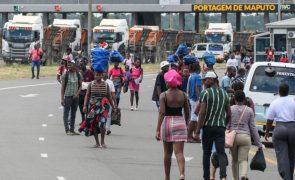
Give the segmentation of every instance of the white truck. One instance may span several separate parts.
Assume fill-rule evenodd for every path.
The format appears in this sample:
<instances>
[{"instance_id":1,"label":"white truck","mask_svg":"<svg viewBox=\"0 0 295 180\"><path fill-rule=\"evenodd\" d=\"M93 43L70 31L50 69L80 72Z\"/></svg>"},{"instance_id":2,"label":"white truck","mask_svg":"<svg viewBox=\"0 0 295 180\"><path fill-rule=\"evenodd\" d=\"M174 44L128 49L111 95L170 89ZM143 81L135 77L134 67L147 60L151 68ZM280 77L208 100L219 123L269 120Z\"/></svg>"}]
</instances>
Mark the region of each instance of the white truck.
<instances>
[{"instance_id":1,"label":"white truck","mask_svg":"<svg viewBox=\"0 0 295 180\"><path fill-rule=\"evenodd\" d=\"M64 40L64 37L62 37L58 38L58 35L65 30L71 29L73 31L67 31L72 34L67 34L69 37L67 41L69 43L67 44L72 50L73 51L77 51L81 50L81 39L83 30L82 29L81 24L79 19L54 19L53 22L54 23L50 26L48 27L56 27L60 28L57 33L56 36L56 40L60 39L61 41Z\"/></svg>"},{"instance_id":2,"label":"white truck","mask_svg":"<svg viewBox=\"0 0 295 180\"><path fill-rule=\"evenodd\" d=\"M209 25L208 29L205 30L205 39L206 43L222 43L224 48L224 56L226 60L233 48L233 42L234 34L233 30L232 25L231 23L209 23Z\"/></svg>"},{"instance_id":3,"label":"white truck","mask_svg":"<svg viewBox=\"0 0 295 180\"><path fill-rule=\"evenodd\" d=\"M42 47L43 31L42 16L30 16L14 15L13 19L5 23L2 32L2 55L3 59L6 63L19 62L27 62L29 55L29 50L33 47L35 43L39 43Z\"/></svg>"},{"instance_id":4,"label":"white truck","mask_svg":"<svg viewBox=\"0 0 295 180\"><path fill-rule=\"evenodd\" d=\"M98 44L105 41L112 50L118 50L123 56L128 45L129 36L129 32L128 25L126 19L102 19L102 20L99 25L93 28L93 42L94 44Z\"/></svg>"}]
</instances>

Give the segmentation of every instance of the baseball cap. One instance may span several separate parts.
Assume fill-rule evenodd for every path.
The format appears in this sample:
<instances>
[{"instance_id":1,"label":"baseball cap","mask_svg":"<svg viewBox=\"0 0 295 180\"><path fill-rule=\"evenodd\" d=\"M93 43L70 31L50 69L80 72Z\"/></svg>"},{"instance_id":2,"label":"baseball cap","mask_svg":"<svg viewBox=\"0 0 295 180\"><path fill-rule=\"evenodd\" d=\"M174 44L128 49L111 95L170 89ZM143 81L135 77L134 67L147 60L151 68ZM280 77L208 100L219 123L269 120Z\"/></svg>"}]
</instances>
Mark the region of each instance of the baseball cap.
<instances>
[{"instance_id":1,"label":"baseball cap","mask_svg":"<svg viewBox=\"0 0 295 180\"><path fill-rule=\"evenodd\" d=\"M168 61L162 61L160 64L160 68L162 68L166 66L169 66L170 65Z\"/></svg>"},{"instance_id":2,"label":"baseball cap","mask_svg":"<svg viewBox=\"0 0 295 180\"><path fill-rule=\"evenodd\" d=\"M209 71L200 79L214 78L218 78L218 77L215 72L211 71Z\"/></svg>"}]
</instances>

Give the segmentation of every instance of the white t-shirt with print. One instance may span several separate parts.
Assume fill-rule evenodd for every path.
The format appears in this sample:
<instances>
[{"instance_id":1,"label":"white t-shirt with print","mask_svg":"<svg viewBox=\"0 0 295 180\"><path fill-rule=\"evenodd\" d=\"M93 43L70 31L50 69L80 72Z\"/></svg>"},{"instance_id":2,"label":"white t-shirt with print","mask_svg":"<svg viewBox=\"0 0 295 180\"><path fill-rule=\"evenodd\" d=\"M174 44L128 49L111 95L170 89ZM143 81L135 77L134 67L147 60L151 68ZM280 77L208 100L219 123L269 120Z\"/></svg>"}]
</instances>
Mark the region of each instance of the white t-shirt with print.
<instances>
[{"instance_id":1,"label":"white t-shirt with print","mask_svg":"<svg viewBox=\"0 0 295 180\"><path fill-rule=\"evenodd\" d=\"M232 66L237 67L238 65L238 61L235 59L228 59L228 60L226 64L227 67Z\"/></svg>"},{"instance_id":2,"label":"white t-shirt with print","mask_svg":"<svg viewBox=\"0 0 295 180\"><path fill-rule=\"evenodd\" d=\"M110 89L110 92L114 93L115 92L115 88L113 83L114 82L109 79L108 79L104 81L108 84L108 85Z\"/></svg>"}]
</instances>

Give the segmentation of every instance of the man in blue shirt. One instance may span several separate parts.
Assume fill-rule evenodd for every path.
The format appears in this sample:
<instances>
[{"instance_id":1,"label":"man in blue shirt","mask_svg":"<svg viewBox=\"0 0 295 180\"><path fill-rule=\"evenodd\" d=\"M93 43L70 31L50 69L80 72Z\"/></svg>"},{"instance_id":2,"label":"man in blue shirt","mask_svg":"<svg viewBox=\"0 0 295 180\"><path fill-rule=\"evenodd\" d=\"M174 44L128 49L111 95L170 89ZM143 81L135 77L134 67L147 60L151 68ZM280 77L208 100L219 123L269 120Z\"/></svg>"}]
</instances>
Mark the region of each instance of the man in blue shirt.
<instances>
[{"instance_id":1,"label":"man in blue shirt","mask_svg":"<svg viewBox=\"0 0 295 180\"><path fill-rule=\"evenodd\" d=\"M227 68L227 75L223 77L221 84L221 88L225 90L228 93L234 93L234 91L231 87L232 83L232 77L233 79L236 75L236 68L234 66L230 66L228 67Z\"/></svg>"},{"instance_id":2,"label":"man in blue shirt","mask_svg":"<svg viewBox=\"0 0 295 180\"><path fill-rule=\"evenodd\" d=\"M195 111L197 104L198 99L200 94L202 90L202 82L200 73L201 69L199 63L195 63L190 65L192 73L189 78L188 82L187 91L187 95L188 93L191 109L191 118L189 123L188 134L188 142L195 142L193 139L193 132L195 132L197 127L197 122L198 118L196 114L195 115Z\"/></svg>"}]
</instances>

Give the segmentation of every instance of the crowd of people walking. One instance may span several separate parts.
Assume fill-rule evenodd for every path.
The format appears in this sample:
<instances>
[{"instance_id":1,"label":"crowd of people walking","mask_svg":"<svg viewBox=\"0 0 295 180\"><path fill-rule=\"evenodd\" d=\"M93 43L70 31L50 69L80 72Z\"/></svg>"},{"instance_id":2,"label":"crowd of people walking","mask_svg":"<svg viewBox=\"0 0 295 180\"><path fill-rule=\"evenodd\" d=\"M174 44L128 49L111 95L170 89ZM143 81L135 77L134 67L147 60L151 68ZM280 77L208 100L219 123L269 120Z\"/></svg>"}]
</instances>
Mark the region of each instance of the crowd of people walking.
<instances>
[{"instance_id":1,"label":"crowd of people walking","mask_svg":"<svg viewBox=\"0 0 295 180\"><path fill-rule=\"evenodd\" d=\"M189 57L191 55L185 53L185 48L180 45L175 53L168 57L167 61L161 62L160 66L162 71L158 74L155 84L152 100L154 100L159 110L158 120L155 139L159 141L162 140L164 145L164 158L165 180L170 180L171 157L174 150L179 169L179 179L185 179L185 163L183 154L184 146L184 142L193 143L201 142L203 150L203 180L214 180L216 169L220 169L219 177L223 180L227 179L227 173L228 159L225 149L229 148L231 159L232 175L234 180L248 180L248 155L253 141L257 148L258 155L263 151L263 146L255 124L255 112L253 100L245 95L243 91L247 73L252 62L247 55L241 62L241 58L237 61L235 57L240 53L232 54L227 64L227 69L225 75L220 81L213 67L214 63L214 58L208 52L203 58L206 69L201 70L200 62L196 59ZM295 118L293 114L295 104L294 99L288 97L288 84L282 84L279 89L280 99L272 103L268 112L267 139L274 119L277 123L274 133L274 143L279 165L279 172L282 178L286 180L293 180L294 158L294 150L295 146L292 142L292 135L291 128L286 129L287 126L293 126ZM283 111L279 110L279 106L283 106L284 101L290 103L289 108ZM190 74L187 82L184 81L186 68ZM213 168L210 173L210 159L211 159ZM228 139L232 139L232 144L228 144ZM183 85L187 86L184 91ZM241 66L243 61L244 67Z\"/></svg>"},{"instance_id":2,"label":"crowd of people walking","mask_svg":"<svg viewBox=\"0 0 295 180\"><path fill-rule=\"evenodd\" d=\"M232 175L234 180L248 180L248 154L252 145L251 138L261 152L263 148L254 120L255 112L253 100L243 92L246 77L252 62L251 58L246 55L242 60L240 53L232 54L226 65L226 71L223 78L219 78L214 70L215 58L212 53L206 53L203 57L204 65L194 56L190 54L186 44L180 44L175 53L160 63L160 71L156 78L152 96L159 113L155 138L159 141L163 141L164 153L164 164L165 180L170 180L171 159L174 152L179 167L179 179L185 179L185 170L184 149L185 143L201 143L203 151L203 180L214 180L217 168L219 168L219 177L223 180L227 179L228 159L225 148L229 148L231 159ZM139 92L144 72L141 66L141 59L137 57L133 59L127 52L125 60L118 51L109 52L97 46L93 51L91 63L91 69L87 69L88 59L82 56L82 52L74 59L69 48L63 58L57 72L57 79L61 84L61 103L64 108L63 117L65 131L66 135L80 135L75 130L75 124L76 112L79 106L82 120L80 124L79 133L84 132L86 136L93 135L95 140L94 148L107 148L105 136L111 134L112 115L119 112L121 92L130 92L130 112L139 109ZM287 180L293 179L293 175L295 146L292 140L294 133L285 127L294 125L295 115L289 112L295 112L295 102L288 97L288 85L282 84L279 89L280 99L272 103L268 112L268 120L266 140L274 120L277 124L274 134L274 143L281 177ZM285 111L278 111L276 107L282 106L286 99L290 107ZM232 144L227 144L230 132L235 132L232 138ZM268 59L273 58L273 51L269 50ZM108 68L109 60L114 67ZM210 159L214 168L210 169Z\"/></svg>"}]
</instances>

